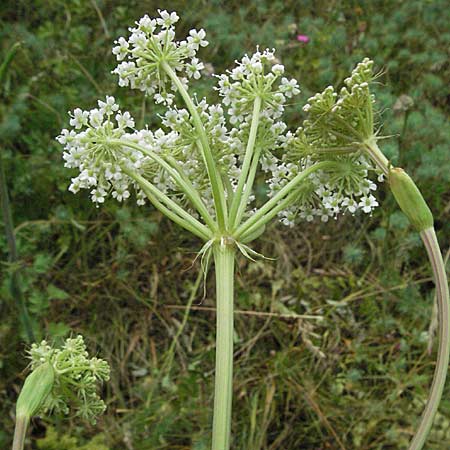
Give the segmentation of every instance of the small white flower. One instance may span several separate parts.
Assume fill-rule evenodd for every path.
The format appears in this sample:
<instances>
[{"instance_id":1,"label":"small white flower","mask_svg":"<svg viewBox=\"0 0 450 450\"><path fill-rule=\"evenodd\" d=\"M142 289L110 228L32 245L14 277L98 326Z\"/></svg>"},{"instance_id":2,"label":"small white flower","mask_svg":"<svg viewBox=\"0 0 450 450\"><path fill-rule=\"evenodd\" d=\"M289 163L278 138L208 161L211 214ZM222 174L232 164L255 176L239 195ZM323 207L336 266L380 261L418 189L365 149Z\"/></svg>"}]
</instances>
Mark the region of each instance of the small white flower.
<instances>
[{"instance_id":1,"label":"small white flower","mask_svg":"<svg viewBox=\"0 0 450 450\"><path fill-rule=\"evenodd\" d=\"M115 186L115 190L112 193L112 197L116 199L117 201L122 202L122 201L127 199L130 197L130 193L127 189L127 185L123 185L119 186Z\"/></svg>"},{"instance_id":2,"label":"small white flower","mask_svg":"<svg viewBox=\"0 0 450 450\"><path fill-rule=\"evenodd\" d=\"M207 40L205 40L206 34L205 30L201 29L198 31L194 29L193 29L189 31L189 36L187 37L187 41L189 45L189 47L193 49L194 50L198 50L200 46L201 47L205 47L209 44Z\"/></svg>"},{"instance_id":3,"label":"small white flower","mask_svg":"<svg viewBox=\"0 0 450 450\"><path fill-rule=\"evenodd\" d=\"M345 206L350 213L353 214L355 213L357 208L358 208L358 204L353 198L347 197L343 200L342 205L343 206Z\"/></svg>"},{"instance_id":4,"label":"small white flower","mask_svg":"<svg viewBox=\"0 0 450 450\"><path fill-rule=\"evenodd\" d=\"M106 101L104 102L100 100L98 100L99 109L102 114L111 115L112 113L117 111L119 107L115 102L115 98L112 96L106 96Z\"/></svg>"},{"instance_id":5,"label":"small white flower","mask_svg":"<svg viewBox=\"0 0 450 450\"><path fill-rule=\"evenodd\" d=\"M70 191L75 194L78 193L81 188L80 181L78 180L78 176L77 178L73 178L71 179L71 183L68 189Z\"/></svg>"},{"instance_id":6,"label":"small white flower","mask_svg":"<svg viewBox=\"0 0 450 450\"><path fill-rule=\"evenodd\" d=\"M145 15L137 22L135 23L138 25L139 29L145 33L152 34L155 30L157 24L156 20L151 18L147 15Z\"/></svg>"},{"instance_id":7,"label":"small white flower","mask_svg":"<svg viewBox=\"0 0 450 450\"><path fill-rule=\"evenodd\" d=\"M128 52L129 47L129 43L128 42L125 38L121 37L115 42L118 46L113 47L112 53L115 55L118 61L122 61L126 56Z\"/></svg>"},{"instance_id":8,"label":"small white flower","mask_svg":"<svg viewBox=\"0 0 450 450\"><path fill-rule=\"evenodd\" d=\"M102 188L100 187L96 189L93 189L91 192L91 200L95 203L99 204L104 203L106 195L106 191Z\"/></svg>"},{"instance_id":9,"label":"small white flower","mask_svg":"<svg viewBox=\"0 0 450 450\"><path fill-rule=\"evenodd\" d=\"M365 213L369 213L373 210L372 209L379 205L379 204L376 199L373 195L369 195L368 197L366 196L361 198L361 200L358 205Z\"/></svg>"},{"instance_id":10,"label":"small white flower","mask_svg":"<svg viewBox=\"0 0 450 450\"><path fill-rule=\"evenodd\" d=\"M161 11L162 10L158 10L159 15L160 13L160 18L156 19L158 25L162 26L164 28L168 28L174 24L179 20L179 17L176 12L173 12L169 13L165 10Z\"/></svg>"},{"instance_id":11,"label":"small white flower","mask_svg":"<svg viewBox=\"0 0 450 450\"><path fill-rule=\"evenodd\" d=\"M276 65L272 66L272 71L275 75L279 76L283 74L285 69L283 65L279 64L274 64Z\"/></svg>"},{"instance_id":12,"label":"small white flower","mask_svg":"<svg viewBox=\"0 0 450 450\"><path fill-rule=\"evenodd\" d=\"M72 130L71 129L70 133L68 129L63 129L60 135L56 137L56 139L60 144L65 145L71 141L76 135L76 133Z\"/></svg>"},{"instance_id":13,"label":"small white flower","mask_svg":"<svg viewBox=\"0 0 450 450\"><path fill-rule=\"evenodd\" d=\"M290 98L300 93L299 85L298 84L297 80L293 79L290 80L285 77L284 76L281 80L280 87L280 91L283 92L286 97Z\"/></svg>"},{"instance_id":14,"label":"small white flower","mask_svg":"<svg viewBox=\"0 0 450 450\"><path fill-rule=\"evenodd\" d=\"M131 116L129 112L121 113L119 112L115 117L119 127L122 128L134 128L135 124L134 120Z\"/></svg>"},{"instance_id":15,"label":"small white flower","mask_svg":"<svg viewBox=\"0 0 450 450\"><path fill-rule=\"evenodd\" d=\"M76 108L73 112L72 118L70 120L70 125L74 127L75 129L79 129L83 126L87 125L89 114L87 111L83 111L79 108Z\"/></svg>"},{"instance_id":16,"label":"small white flower","mask_svg":"<svg viewBox=\"0 0 450 450\"><path fill-rule=\"evenodd\" d=\"M98 109L92 109L89 113L89 122L91 126L95 128L99 128L103 123L103 119L104 117L102 112Z\"/></svg>"},{"instance_id":17,"label":"small white flower","mask_svg":"<svg viewBox=\"0 0 450 450\"><path fill-rule=\"evenodd\" d=\"M187 64L186 68L187 74L189 77L193 77L195 79L199 79L201 76L200 69L201 71L204 67L203 63L198 60L198 58L193 58L190 64Z\"/></svg>"}]
</instances>

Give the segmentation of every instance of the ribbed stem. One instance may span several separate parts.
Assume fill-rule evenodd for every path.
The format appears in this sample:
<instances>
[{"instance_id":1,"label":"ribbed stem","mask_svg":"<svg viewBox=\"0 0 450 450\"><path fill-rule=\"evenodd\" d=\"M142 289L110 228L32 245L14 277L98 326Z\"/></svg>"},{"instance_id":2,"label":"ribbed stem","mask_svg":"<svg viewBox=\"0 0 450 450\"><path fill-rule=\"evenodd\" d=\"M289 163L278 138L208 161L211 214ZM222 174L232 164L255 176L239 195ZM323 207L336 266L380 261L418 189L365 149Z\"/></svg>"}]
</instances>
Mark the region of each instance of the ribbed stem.
<instances>
[{"instance_id":1,"label":"ribbed stem","mask_svg":"<svg viewBox=\"0 0 450 450\"><path fill-rule=\"evenodd\" d=\"M436 294L438 306L439 328L439 340L437 360L430 393L418 428L410 445L409 450L421 450L431 429L442 395L445 384L449 361L450 340L450 305L448 283L444 263L434 228L433 227L423 230L420 234L426 248L432 268L436 286Z\"/></svg>"},{"instance_id":2,"label":"ribbed stem","mask_svg":"<svg viewBox=\"0 0 450 450\"><path fill-rule=\"evenodd\" d=\"M29 419L27 416L16 416L16 422L14 436L13 445L12 450L24 450L24 445Z\"/></svg>"},{"instance_id":3,"label":"ribbed stem","mask_svg":"<svg viewBox=\"0 0 450 450\"><path fill-rule=\"evenodd\" d=\"M215 388L212 441L212 450L229 450L230 445L232 399L233 363L233 312L234 290L234 249L226 238L222 238L219 244L214 247L214 259L215 263L217 308L216 319L216 353Z\"/></svg>"}]
</instances>

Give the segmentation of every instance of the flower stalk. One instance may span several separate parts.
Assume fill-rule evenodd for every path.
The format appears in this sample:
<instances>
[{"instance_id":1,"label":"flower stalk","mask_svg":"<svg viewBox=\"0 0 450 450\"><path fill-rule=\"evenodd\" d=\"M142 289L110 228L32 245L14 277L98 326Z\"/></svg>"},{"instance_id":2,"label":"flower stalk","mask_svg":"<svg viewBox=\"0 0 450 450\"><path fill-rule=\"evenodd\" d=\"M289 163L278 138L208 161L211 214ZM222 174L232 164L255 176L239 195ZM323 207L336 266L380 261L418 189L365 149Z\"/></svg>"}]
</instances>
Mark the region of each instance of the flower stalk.
<instances>
[{"instance_id":1,"label":"flower stalk","mask_svg":"<svg viewBox=\"0 0 450 450\"><path fill-rule=\"evenodd\" d=\"M26 434L30 418L26 416L16 416L16 422L14 434L12 450L22 450L24 449Z\"/></svg>"},{"instance_id":2,"label":"flower stalk","mask_svg":"<svg viewBox=\"0 0 450 450\"><path fill-rule=\"evenodd\" d=\"M196 130L199 134L200 143L200 147L206 166L209 179L211 183L212 191L219 228L223 231L227 224L227 207L222 180L216 166L205 131L204 126L192 100L187 91L172 68L168 64L163 62L162 66L177 88L181 95L193 118Z\"/></svg>"},{"instance_id":3,"label":"flower stalk","mask_svg":"<svg viewBox=\"0 0 450 450\"><path fill-rule=\"evenodd\" d=\"M248 198L251 191L254 179L255 171L253 171L250 175L249 172L251 165L256 168L258 161L258 155L254 155L255 143L257 135L262 99L258 95L254 102L250 131L241 172L239 180L230 210L230 227L232 230L234 226L239 223L243 213L247 205ZM245 193L243 194L244 186L245 188Z\"/></svg>"},{"instance_id":4,"label":"flower stalk","mask_svg":"<svg viewBox=\"0 0 450 450\"><path fill-rule=\"evenodd\" d=\"M426 249L431 264L436 287L436 295L438 308L439 326L439 339L436 365L431 388L426 405L421 418L420 422L410 446L410 450L422 450L432 426L434 418L437 412L445 384L449 362L450 344L450 306L448 282L444 263L435 231L432 226L421 231L420 235Z\"/></svg>"}]
</instances>

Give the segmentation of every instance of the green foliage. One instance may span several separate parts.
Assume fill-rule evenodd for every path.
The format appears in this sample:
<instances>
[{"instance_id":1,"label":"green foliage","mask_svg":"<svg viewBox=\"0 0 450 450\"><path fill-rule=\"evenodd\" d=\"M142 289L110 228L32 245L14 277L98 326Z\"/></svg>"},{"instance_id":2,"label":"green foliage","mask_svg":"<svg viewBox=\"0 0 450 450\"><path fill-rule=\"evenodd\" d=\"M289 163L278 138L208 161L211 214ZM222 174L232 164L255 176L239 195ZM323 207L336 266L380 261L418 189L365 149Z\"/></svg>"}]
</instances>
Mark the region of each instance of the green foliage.
<instances>
[{"instance_id":1,"label":"green foliage","mask_svg":"<svg viewBox=\"0 0 450 450\"><path fill-rule=\"evenodd\" d=\"M115 64L109 48L135 19L169 5L158 1L80 0L68 2L44 0L29 2L5 1L0 12L0 53L4 56L16 41L22 42L0 88L0 151L5 163L22 274L22 285L38 337L65 338L71 329L89 336L113 367L106 394L109 408L97 427L74 428L72 417L46 427L46 438L40 437L37 425L32 438L41 449L123 449L128 441L134 449L208 448L214 352L213 290L207 282L205 299L201 288L177 345L171 370L163 365L183 315L191 283L199 267L191 265L198 245L150 208L120 207L111 202L99 211L82 196L66 192L70 180L62 164L60 148L53 140L65 123L68 109L90 107L105 91L116 97L125 108L150 125L158 122L159 107L139 99L139 94L119 89L111 72ZM238 262L236 308L236 369L233 427L234 447L239 450L338 448L336 434L347 448L405 448L420 414L432 374L432 356L425 354L433 292L424 251L391 197L383 191L376 193L381 207L369 218L352 218L292 231L269 230L270 242L260 241L258 251L278 261ZM448 200L450 129L447 85L450 77L448 59L450 10L444 0L349 2L295 1L176 1L169 3L183 19L185 29L205 27L212 44L203 55L217 73L224 71L232 59L254 50L256 44L277 48L277 56L301 83L302 102L291 105L288 118L293 129L307 116L300 110L307 98L331 84L339 86L356 63L367 56L375 60L375 69L385 72L374 87L383 125L380 147L395 164L402 165L418 184L434 215L442 243L450 241ZM1 284L0 366L1 430L12 430L11 413L23 364L23 345L17 329L16 309L8 287L12 267L6 264L7 246L0 232ZM450 412L448 387L428 449L439 450L447 446ZM198 95L209 92L215 79L206 77ZM10 435L0 431L0 447L8 448ZM301 319L304 314L321 316L323 320ZM298 42L296 35L307 35L310 42Z\"/></svg>"},{"instance_id":2,"label":"green foliage","mask_svg":"<svg viewBox=\"0 0 450 450\"><path fill-rule=\"evenodd\" d=\"M94 437L85 444L80 444L77 438L67 434L59 435L57 431L50 425L46 430L46 437L36 439L37 447L40 450L110 450L105 444L105 437L101 434Z\"/></svg>"}]
</instances>

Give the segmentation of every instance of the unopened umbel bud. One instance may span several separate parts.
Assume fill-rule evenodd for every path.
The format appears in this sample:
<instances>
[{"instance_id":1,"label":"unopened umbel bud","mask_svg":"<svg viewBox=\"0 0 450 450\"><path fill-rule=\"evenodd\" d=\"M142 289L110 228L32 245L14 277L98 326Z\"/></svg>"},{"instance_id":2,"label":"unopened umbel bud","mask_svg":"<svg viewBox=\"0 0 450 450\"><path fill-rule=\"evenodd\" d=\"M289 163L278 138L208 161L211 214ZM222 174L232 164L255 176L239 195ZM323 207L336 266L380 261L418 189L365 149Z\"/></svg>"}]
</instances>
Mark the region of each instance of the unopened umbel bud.
<instances>
[{"instance_id":1,"label":"unopened umbel bud","mask_svg":"<svg viewBox=\"0 0 450 450\"><path fill-rule=\"evenodd\" d=\"M397 202L401 209L408 218L417 231L422 231L433 226L433 216L421 193L414 182L404 170L400 168L394 168L389 171L389 183L393 194Z\"/></svg>"},{"instance_id":2,"label":"unopened umbel bud","mask_svg":"<svg viewBox=\"0 0 450 450\"><path fill-rule=\"evenodd\" d=\"M24 385L17 400L16 411L17 417L27 417L29 418L36 414L51 391L53 387L55 377L53 367L48 363L44 363L36 368L25 380Z\"/></svg>"}]
</instances>

